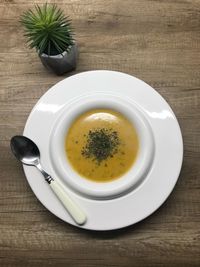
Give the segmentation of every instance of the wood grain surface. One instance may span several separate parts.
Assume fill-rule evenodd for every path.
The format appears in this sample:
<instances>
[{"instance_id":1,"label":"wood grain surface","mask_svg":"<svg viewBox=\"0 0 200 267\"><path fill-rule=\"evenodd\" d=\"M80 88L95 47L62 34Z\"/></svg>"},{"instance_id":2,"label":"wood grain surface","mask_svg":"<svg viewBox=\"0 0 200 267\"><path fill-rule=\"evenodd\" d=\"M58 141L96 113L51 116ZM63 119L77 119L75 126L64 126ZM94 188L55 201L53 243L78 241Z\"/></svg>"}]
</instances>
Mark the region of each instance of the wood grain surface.
<instances>
[{"instance_id":1,"label":"wood grain surface","mask_svg":"<svg viewBox=\"0 0 200 267\"><path fill-rule=\"evenodd\" d=\"M96 232L80 230L65 223L53 215L41 205L32 192L26 180L19 162L11 155L9 144L11 136L22 133L27 118L32 108L40 97L53 85L57 82L73 73L60 77L48 72L42 65L35 51L28 49L23 36L23 31L18 21L21 13L33 5L32 0L0 0L0 267L16 266L21 267L38 266L103 267L135 266L140 267L160 266L185 267L200 266L200 106L200 0L194 0L63 0L55 1L72 19L80 52L78 66L76 72L97 69L110 69L125 72L144 80L156 89L169 103L176 114L182 130L184 141L184 161L180 177L174 190L166 202L152 215L143 221L128 228L109 232ZM39 0L34 3L42 3L45 1Z\"/></svg>"}]
</instances>

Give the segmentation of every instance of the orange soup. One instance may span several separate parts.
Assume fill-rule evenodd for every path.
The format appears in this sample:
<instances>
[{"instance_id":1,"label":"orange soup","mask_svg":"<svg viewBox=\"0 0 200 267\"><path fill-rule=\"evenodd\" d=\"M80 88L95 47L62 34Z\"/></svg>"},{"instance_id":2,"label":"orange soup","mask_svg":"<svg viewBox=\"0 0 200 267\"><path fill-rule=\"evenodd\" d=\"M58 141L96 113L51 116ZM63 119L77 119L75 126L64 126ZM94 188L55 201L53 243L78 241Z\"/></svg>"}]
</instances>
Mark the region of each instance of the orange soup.
<instances>
[{"instance_id":1,"label":"orange soup","mask_svg":"<svg viewBox=\"0 0 200 267\"><path fill-rule=\"evenodd\" d=\"M65 140L65 145L66 155L71 165L78 174L90 180L97 182L108 182L118 178L127 172L134 163L136 159L139 147L139 142L136 130L133 124L124 116L120 113L116 111L108 109L94 109L88 111L77 117L70 127Z\"/></svg>"}]
</instances>

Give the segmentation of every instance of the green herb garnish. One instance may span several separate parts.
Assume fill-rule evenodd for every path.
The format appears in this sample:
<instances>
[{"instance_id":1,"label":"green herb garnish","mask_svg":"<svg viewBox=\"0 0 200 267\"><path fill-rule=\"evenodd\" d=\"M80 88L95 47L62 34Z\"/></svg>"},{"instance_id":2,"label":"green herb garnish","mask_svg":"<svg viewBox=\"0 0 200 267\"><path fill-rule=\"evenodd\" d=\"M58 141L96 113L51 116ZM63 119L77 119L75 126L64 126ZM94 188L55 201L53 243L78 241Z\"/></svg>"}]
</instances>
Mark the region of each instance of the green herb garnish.
<instances>
[{"instance_id":1,"label":"green herb garnish","mask_svg":"<svg viewBox=\"0 0 200 267\"><path fill-rule=\"evenodd\" d=\"M112 129L101 128L101 129L90 130L86 136L87 140L86 139L86 144L83 148L81 152L83 156L87 158L91 158L94 160L99 164L104 160L105 160L110 157L113 157L118 151L118 147L120 143L117 131L113 131Z\"/></svg>"}]
</instances>

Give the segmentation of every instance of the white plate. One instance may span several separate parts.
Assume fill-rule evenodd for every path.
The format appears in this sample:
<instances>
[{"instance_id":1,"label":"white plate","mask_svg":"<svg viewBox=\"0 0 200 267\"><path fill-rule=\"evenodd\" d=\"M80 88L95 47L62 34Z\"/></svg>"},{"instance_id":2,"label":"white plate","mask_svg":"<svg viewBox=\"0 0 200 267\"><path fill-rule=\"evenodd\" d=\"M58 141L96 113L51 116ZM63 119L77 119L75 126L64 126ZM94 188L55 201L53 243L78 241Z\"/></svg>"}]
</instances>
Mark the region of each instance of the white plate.
<instances>
[{"instance_id":1,"label":"white plate","mask_svg":"<svg viewBox=\"0 0 200 267\"><path fill-rule=\"evenodd\" d=\"M64 107L76 99L89 94L101 93L124 97L133 102L140 108L150 125L154 136L155 148L153 164L150 170L141 184L130 192L120 197L107 200L97 200L86 197L66 187L66 191L68 191L76 202L82 207L87 215L88 219L85 225L77 227L94 230L109 230L121 228L135 223L140 221L154 212L168 197L175 185L179 175L182 163L183 155L183 145L181 132L176 118L173 112L165 100L151 87L142 81L132 76L123 73L111 71L90 71L75 75L63 80L55 85L45 94L40 99L33 109L27 121L24 132L24 135L34 140L39 147L41 152L41 162L45 169L55 178L61 181L57 175L51 163L49 152L49 144L50 134L57 119L60 115ZM71 224L75 224L62 205L53 193L36 168L32 167L24 166L25 175L33 191L37 197L46 208L61 219Z\"/></svg>"}]
</instances>

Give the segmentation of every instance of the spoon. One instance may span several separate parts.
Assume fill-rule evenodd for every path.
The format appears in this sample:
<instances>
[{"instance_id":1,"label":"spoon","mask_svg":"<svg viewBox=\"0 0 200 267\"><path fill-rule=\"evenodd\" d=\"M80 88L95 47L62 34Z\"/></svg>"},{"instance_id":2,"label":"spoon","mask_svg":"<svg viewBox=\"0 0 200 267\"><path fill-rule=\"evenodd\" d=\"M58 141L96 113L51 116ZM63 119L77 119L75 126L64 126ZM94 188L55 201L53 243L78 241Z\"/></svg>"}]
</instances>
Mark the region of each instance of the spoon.
<instances>
[{"instance_id":1,"label":"spoon","mask_svg":"<svg viewBox=\"0 0 200 267\"><path fill-rule=\"evenodd\" d=\"M86 216L82 210L78 206L70 197L64 189L63 186L50 176L42 167L40 163L40 152L36 144L30 139L24 136L13 136L10 142L11 149L16 158L21 161L24 165L34 166L41 172L53 191L71 216L77 224L82 225L86 222Z\"/></svg>"}]
</instances>

